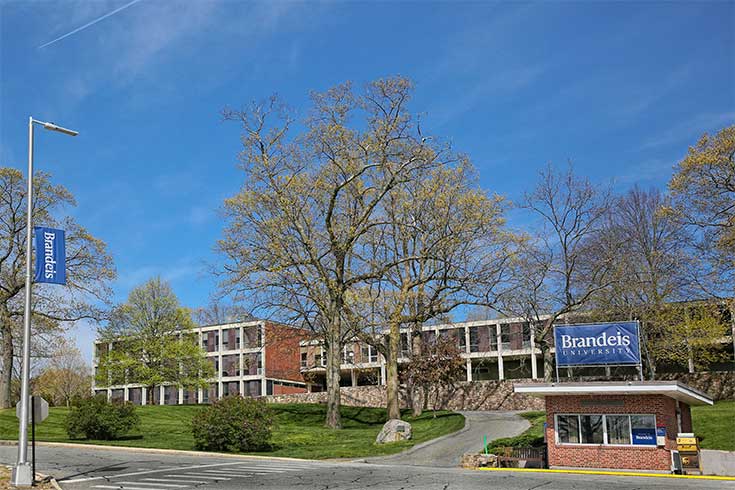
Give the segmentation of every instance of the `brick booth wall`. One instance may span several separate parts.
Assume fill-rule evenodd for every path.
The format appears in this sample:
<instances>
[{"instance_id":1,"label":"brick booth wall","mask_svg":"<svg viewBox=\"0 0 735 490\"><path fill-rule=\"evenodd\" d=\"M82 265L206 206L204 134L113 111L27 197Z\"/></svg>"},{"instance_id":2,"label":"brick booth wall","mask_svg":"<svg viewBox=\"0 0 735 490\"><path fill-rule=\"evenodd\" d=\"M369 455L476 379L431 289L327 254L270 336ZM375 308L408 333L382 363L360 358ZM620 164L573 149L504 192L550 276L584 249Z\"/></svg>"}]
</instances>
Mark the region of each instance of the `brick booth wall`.
<instances>
[{"instance_id":1,"label":"brick booth wall","mask_svg":"<svg viewBox=\"0 0 735 490\"><path fill-rule=\"evenodd\" d=\"M559 467L607 468L618 469L640 469L669 471L671 464L670 450L676 447L676 435L678 431L676 412L676 400L662 395L612 395L608 396L546 396L548 456L549 465ZM582 414L654 414L658 425L664 424L667 432L665 448L649 446L619 446L556 444L555 439L554 415L559 413ZM583 400L587 403L597 400L622 400L624 406L582 405ZM685 430L685 417L691 428L691 419L688 406L682 403L682 425Z\"/></svg>"},{"instance_id":2,"label":"brick booth wall","mask_svg":"<svg viewBox=\"0 0 735 490\"><path fill-rule=\"evenodd\" d=\"M307 339L309 334L304 330L266 322L265 327L265 375L269 378L276 378L304 382L303 376L300 371L300 341Z\"/></svg>"}]
</instances>

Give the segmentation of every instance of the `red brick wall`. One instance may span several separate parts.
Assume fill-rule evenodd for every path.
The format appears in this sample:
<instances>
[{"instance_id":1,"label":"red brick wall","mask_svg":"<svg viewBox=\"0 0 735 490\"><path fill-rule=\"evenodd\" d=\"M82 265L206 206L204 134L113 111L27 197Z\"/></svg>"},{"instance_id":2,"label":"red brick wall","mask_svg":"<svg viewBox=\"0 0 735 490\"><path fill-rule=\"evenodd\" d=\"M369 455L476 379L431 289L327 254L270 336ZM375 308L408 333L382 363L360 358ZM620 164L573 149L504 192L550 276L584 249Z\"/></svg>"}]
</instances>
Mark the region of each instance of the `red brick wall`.
<instances>
[{"instance_id":1,"label":"red brick wall","mask_svg":"<svg viewBox=\"0 0 735 490\"><path fill-rule=\"evenodd\" d=\"M688 432L693 432L693 429L691 415L691 411L689 405L684 404L680 404L681 418L681 432L687 433Z\"/></svg>"},{"instance_id":2,"label":"red brick wall","mask_svg":"<svg viewBox=\"0 0 735 490\"><path fill-rule=\"evenodd\" d=\"M265 377L272 378L299 381L303 382L304 380L300 372L300 341L308 338L309 333L303 330L291 327L284 326L266 322L265 327Z\"/></svg>"},{"instance_id":3,"label":"red brick wall","mask_svg":"<svg viewBox=\"0 0 735 490\"><path fill-rule=\"evenodd\" d=\"M275 383L274 382L273 389L273 395L284 395L291 394L306 393L306 388L304 387L285 386Z\"/></svg>"},{"instance_id":4,"label":"red brick wall","mask_svg":"<svg viewBox=\"0 0 735 490\"><path fill-rule=\"evenodd\" d=\"M670 449L675 448L678 429L676 413L676 400L662 395L612 395L608 396L546 396L548 456L550 466L626 469L641 469L669 471L671 464ZM649 446L619 446L556 444L555 439L554 415L559 413L582 414L655 414L657 425L665 425L667 434L665 448ZM623 406L588 405L595 400L622 400ZM691 419L688 406L682 403L682 426L686 428L685 417L691 428Z\"/></svg>"}]
</instances>

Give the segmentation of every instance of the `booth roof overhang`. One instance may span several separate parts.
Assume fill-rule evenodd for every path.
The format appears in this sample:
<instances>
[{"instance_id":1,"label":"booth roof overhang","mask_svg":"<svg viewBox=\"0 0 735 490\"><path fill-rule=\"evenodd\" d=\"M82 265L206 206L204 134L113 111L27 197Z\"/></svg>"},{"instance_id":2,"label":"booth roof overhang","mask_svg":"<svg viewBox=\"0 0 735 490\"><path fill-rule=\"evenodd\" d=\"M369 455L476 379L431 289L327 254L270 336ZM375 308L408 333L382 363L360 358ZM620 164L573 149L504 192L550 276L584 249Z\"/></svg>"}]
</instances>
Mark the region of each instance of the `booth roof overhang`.
<instances>
[{"instance_id":1,"label":"booth roof overhang","mask_svg":"<svg viewBox=\"0 0 735 490\"><path fill-rule=\"evenodd\" d=\"M549 396L620 395L664 395L690 405L712 405L713 401L708 395L685 385L677 381L632 381L628 382L596 382L578 383L574 382L554 383L524 383L514 384L514 392L542 397Z\"/></svg>"}]
</instances>

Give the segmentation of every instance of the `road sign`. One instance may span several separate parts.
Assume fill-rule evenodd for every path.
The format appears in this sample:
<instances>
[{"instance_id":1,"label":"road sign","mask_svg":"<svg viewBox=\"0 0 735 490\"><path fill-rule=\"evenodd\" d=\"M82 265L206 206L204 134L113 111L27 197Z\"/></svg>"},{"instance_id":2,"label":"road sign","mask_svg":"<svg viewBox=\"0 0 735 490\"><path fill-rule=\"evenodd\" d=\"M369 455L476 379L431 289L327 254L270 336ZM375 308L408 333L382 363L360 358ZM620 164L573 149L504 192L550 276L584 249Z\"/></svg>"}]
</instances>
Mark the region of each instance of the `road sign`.
<instances>
[{"instance_id":1,"label":"road sign","mask_svg":"<svg viewBox=\"0 0 735 490\"><path fill-rule=\"evenodd\" d=\"M48 403L40 396L33 396L31 401L29 399L29 406L33 406L33 413L32 415L35 420L35 423L39 423L43 421L48 417L49 411L49 407ZM16 405L16 414L17 418L20 418L20 401ZM29 409L29 419L31 415L31 411Z\"/></svg>"}]
</instances>

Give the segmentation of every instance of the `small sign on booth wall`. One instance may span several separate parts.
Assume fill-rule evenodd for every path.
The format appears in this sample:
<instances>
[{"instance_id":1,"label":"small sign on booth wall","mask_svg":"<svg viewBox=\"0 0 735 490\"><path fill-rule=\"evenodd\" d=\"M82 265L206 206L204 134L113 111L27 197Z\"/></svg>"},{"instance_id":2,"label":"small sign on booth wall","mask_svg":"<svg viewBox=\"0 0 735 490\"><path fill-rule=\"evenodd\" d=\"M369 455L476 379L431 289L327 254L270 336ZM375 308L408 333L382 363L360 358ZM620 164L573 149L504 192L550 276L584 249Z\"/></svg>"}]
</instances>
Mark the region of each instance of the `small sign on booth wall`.
<instances>
[{"instance_id":1,"label":"small sign on booth wall","mask_svg":"<svg viewBox=\"0 0 735 490\"><path fill-rule=\"evenodd\" d=\"M666 434L666 427L664 426L657 426L656 431L656 442L657 446L665 446Z\"/></svg>"},{"instance_id":2,"label":"small sign on booth wall","mask_svg":"<svg viewBox=\"0 0 735 490\"><path fill-rule=\"evenodd\" d=\"M632 443L635 445L656 445L657 438L656 433L656 429L650 428L633 428L631 432L632 432Z\"/></svg>"}]
</instances>

